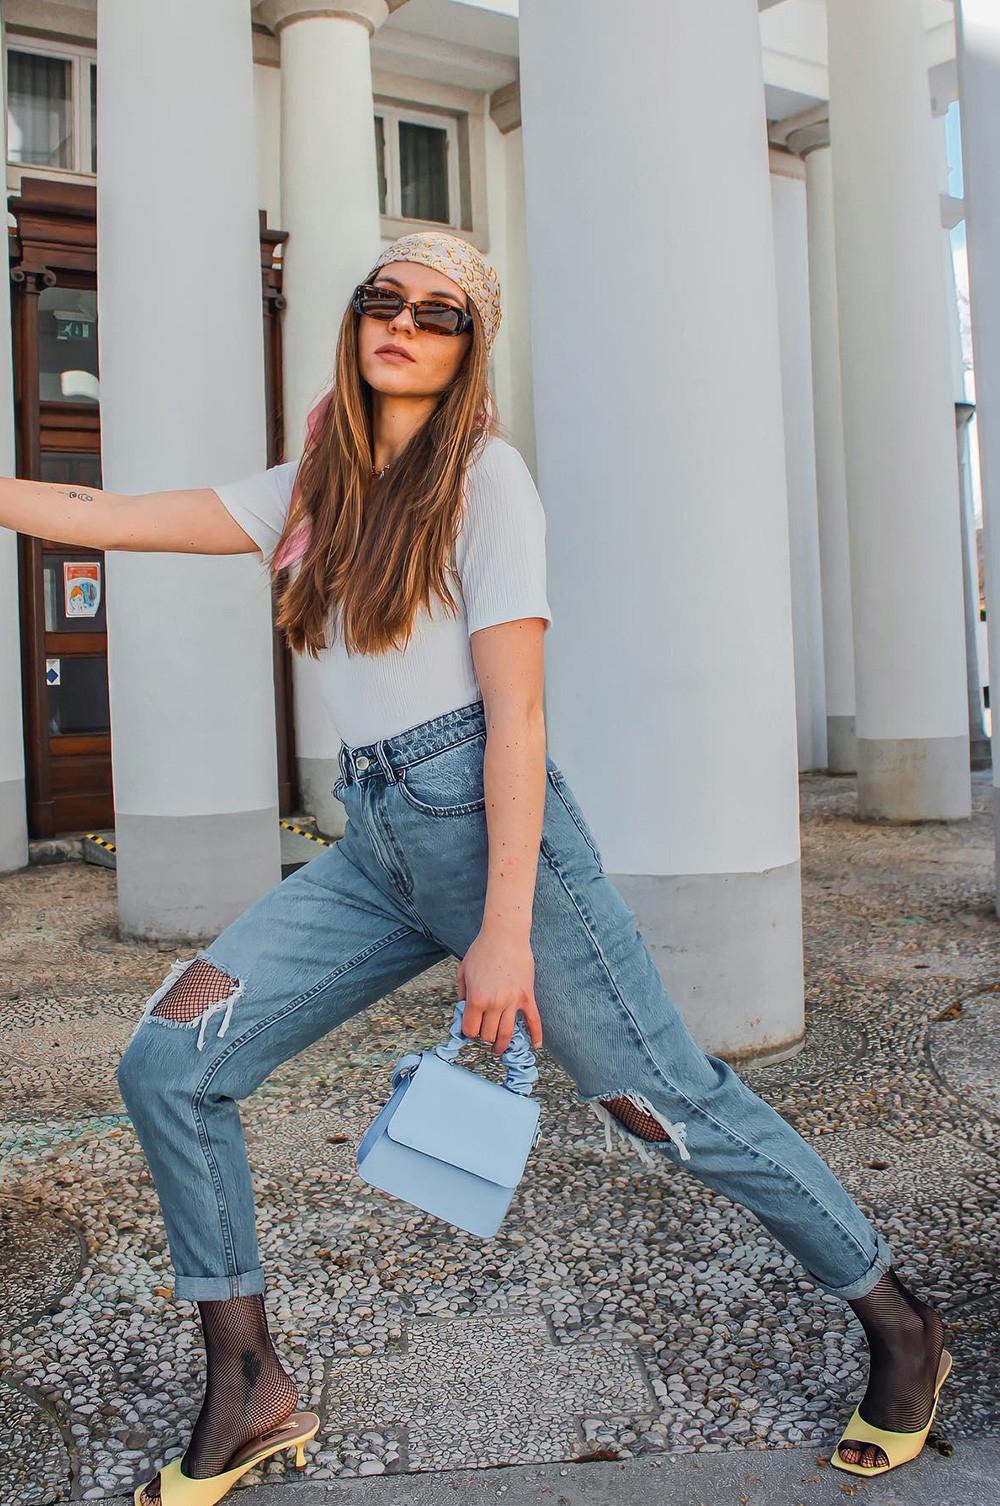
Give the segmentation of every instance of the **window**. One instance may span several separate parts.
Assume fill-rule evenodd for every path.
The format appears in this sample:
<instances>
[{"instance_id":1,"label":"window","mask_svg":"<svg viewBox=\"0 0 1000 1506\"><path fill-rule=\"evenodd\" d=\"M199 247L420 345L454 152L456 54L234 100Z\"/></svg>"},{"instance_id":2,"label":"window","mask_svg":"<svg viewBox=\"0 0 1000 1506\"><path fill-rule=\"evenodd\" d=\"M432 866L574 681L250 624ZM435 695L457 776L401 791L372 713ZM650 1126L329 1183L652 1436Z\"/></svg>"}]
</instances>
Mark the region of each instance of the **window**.
<instances>
[{"instance_id":1,"label":"window","mask_svg":"<svg viewBox=\"0 0 1000 1506\"><path fill-rule=\"evenodd\" d=\"M53 170L60 173L91 174L96 173L96 64L91 50L69 46L53 48L10 39L6 53L8 162L14 166Z\"/></svg>"},{"instance_id":2,"label":"window","mask_svg":"<svg viewBox=\"0 0 1000 1506\"><path fill-rule=\"evenodd\" d=\"M97 320L97 294L94 290L53 285L43 290L37 299L38 337L39 397L41 401L74 402L97 404L99 400Z\"/></svg>"},{"instance_id":3,"label":"window","mask_svg":"<svg viewBox=\"0 0 1000 1506\"><path fill-rule=\"evenodd\" d=\"M460 226L458 123L454 116L380 104L375 115L375 128L380 212L386 216L454 226Z\"/></svg>"}]
</instances>

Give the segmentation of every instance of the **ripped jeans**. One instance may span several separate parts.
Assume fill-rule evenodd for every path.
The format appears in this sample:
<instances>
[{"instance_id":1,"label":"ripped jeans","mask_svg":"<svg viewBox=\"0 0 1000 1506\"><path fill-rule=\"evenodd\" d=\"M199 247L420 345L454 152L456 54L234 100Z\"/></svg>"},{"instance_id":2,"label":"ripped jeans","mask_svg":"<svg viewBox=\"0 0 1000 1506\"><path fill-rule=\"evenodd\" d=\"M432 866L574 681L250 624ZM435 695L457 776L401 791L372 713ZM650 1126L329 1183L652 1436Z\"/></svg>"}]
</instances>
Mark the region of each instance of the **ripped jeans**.
<instances>
[{"instance_id":1,"label":"ripped jeans","mask_svg":"<svg viewBox=\"0 0 1000 1506\"><path fill-rule=\"evenodd\" d=\"M460 959L477 936L484 910L488 857L483 764L487 728L481 699L365 747L342 746L336 792L349 816L343 837L248 908L196 957L173 965L170 975L147 1003L118 1068L118 1084L150 1166L165 1222L178 1299L222 1299L266 1290L258 1253L251 1181L238 1106L282 1063L393 989L450 955ZM666 990L630 909L604 871L598 846L564 775L549 756L531 936L536 998L544 1030L541 1069L547 1052L567 1071L582 1098L648 1157L664 1157L750 1211L801 1264L818 1287L849 1300L867 1294L891 1263L890 1249L817 1153L721 1059L698 1048ZM184 1011L169 1008L196 960L201 991Z\"/></svg>"}]
</instances>

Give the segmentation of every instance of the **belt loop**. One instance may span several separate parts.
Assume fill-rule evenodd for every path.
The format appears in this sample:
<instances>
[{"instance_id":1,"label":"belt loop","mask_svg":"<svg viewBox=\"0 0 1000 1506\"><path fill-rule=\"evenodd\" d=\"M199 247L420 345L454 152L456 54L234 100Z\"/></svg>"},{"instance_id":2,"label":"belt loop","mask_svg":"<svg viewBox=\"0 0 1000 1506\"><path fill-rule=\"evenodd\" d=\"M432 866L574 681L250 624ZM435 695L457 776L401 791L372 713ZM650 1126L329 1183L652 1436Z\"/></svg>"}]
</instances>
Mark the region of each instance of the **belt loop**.
<instances>
[{"instance_id":1,"label":"belt loop","mask_svg":"<svg viewBox=\"0 0 1000 1506\"><path fill-rule=\"evenodd\" d=\"M387 781L392 784L398 782L397 776L390 763L385 750L386 739L380 739L375 745L375 752L381 766L385 774Z\"/></svg>"},{"instance_id":2,"label":"belt loop","mask_svg":"<svg viewBox=\"0 0 1000 1506\"><path fill-rule=\"evenodd\" d=\"M342 779L345 783L349 782L348 777L345 756L345 746L342 741L338 753L338 763Z\"/></svg>"}]
</instances>

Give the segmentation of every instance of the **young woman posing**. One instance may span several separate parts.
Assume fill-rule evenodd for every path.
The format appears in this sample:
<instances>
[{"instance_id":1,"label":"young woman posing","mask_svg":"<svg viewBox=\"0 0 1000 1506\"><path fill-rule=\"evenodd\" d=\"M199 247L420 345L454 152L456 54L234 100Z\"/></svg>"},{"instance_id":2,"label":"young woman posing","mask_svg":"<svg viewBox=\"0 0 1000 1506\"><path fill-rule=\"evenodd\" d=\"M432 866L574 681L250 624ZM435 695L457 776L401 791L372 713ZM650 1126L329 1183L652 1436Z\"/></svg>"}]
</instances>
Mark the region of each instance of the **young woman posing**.
<instances>
[{"instance_id":1,"label":"young woman posing","mask_svg":"<svg viewBox=\"0 0 1000 1506\"><path fill-rule=\"evenodd\" d=\"M344 838L256 902L195 957L177 963L146 1005L118 1068L118 1083L152 1171L167 1234L177 1297L198 1303L207 1352L207 1391L187 1449L135 1492L136 1506L210 1506L257 1460L314 1436L320 1419L298 1408L298 1389L274 1349L266 1323L250 1176L237 1106L282 1062L435 962L454 955L466 1032L505 1050L520 1010L536 1048L542 1041L605 1120L751 1211L823 1289L851 1303L870 1346L869 1385L832 1462L863 1474L880 1473L920 1451L950 1362L940 1316L898 1282L888 1247L815 1151L722 1060L699 1049L666 991L629 908L605 874L591 831L564 775L548 755L543 717L543 639L547 622L544 511L522 456L496 432L486 362L501 316L498 277L470 244L448 234L415 233L390 244L354 294L340 324L333 389L312 416L303 459L220 487L125 496L26 481L0 481L0 524L100 549L230 554L259 550L274 570L290 566L278 616L292 647L322 662L325 692L343 739L336 792L349 813Z\"/></svg>"}]
</instances>

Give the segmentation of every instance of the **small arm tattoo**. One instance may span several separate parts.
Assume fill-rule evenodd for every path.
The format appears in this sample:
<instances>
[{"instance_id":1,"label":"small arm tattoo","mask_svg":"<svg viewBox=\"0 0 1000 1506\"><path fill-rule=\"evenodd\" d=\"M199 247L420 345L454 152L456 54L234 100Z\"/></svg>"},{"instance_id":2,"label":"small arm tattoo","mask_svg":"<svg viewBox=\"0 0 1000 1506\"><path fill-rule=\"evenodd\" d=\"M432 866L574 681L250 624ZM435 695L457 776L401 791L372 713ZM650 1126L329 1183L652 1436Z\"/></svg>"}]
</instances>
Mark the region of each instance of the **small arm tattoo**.
<instances>
[{"instance_id":1,"label":"small arm tattoo","mask_svg":"<svg viewBox=\"0 0 1000 1506\"><path fill-rule=\"evenodd\" d=\"M70 499L81 500L89 502L94 500L93 494L75 490L71 490L67 493Z\"/></svg>"}]
</instances>

